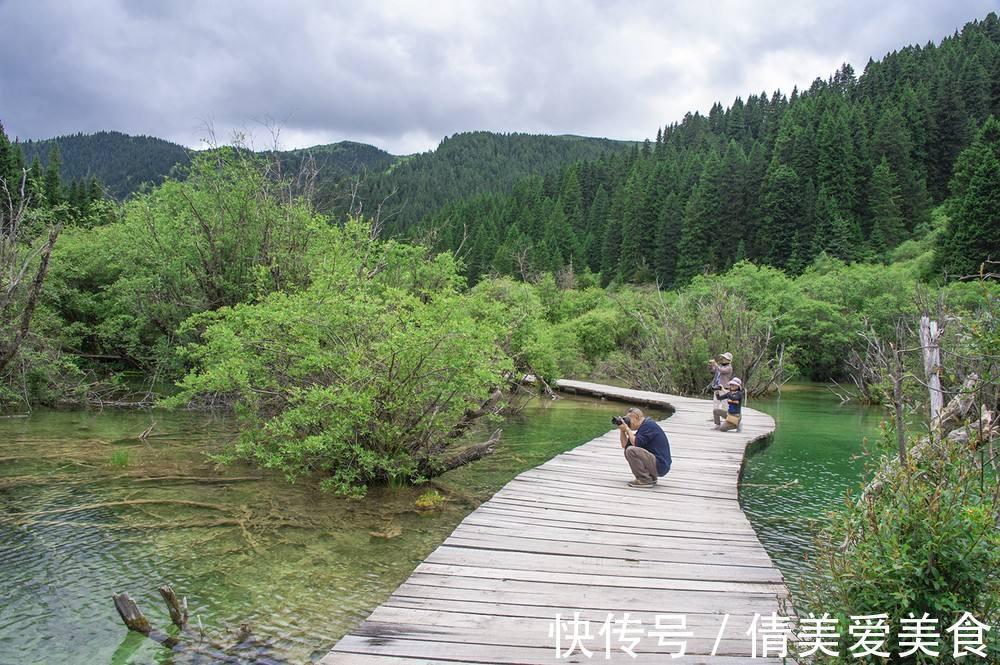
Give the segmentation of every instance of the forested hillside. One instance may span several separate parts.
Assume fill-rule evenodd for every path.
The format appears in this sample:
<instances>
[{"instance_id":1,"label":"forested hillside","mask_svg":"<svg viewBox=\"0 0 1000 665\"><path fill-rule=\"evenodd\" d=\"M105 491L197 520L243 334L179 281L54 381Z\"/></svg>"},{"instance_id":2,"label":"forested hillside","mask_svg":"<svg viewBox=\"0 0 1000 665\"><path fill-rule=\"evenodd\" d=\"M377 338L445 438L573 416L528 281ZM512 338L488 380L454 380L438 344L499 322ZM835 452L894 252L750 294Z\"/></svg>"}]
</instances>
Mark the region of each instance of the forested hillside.
<instances>
[{"instance_id":1,"label":"forested hillside","mask_svg":"<svg viewBox=\"0 0 1000 665\"><path fill-rule=\"evenodd\" d=\"M297 173L304 166L316 169L316 204L320 210L340 216L350 213L374 214L380 205L393 230L404 229L448 203L483 193L509 193L517 182L529 175L538 175L557 170L576 161L600 158L629 148L630 142L585 137L471 132L445 138L436 150L400 158L371 145L348 141L287 151L263 151L264 156L275 157L285 173ZM153 137L131 136L117 132L98 132L20 143L26 164L38 158L41 169L47 169L53 146L58 148L59 171L64 181L87 183L96 178L110 196L120 200L139 190L145 183L160 184L176 165L188 165L191 151L185 147Z\"/></svg>"},{"instance_id":2,"label":"forested hillside","mask_svg":"<svg viewBox=\"0 0 1000 665\"><path fill-rule=\"evenodd\" d=\"M39 141L28 141L20 144L26 163L39 159L42 168L47 168L54 147L58 148L59 171L63 180L87 182L96 177L109 195L120 200L135 192L147 183L158 185L178 165L185 166L190 163L191 149L154 137L128 135L118 132L99 132L94 134L78 134ZM277 157L284 171L296 172L310 159L317 172L318 187L332 186L346 176L381 171L389 167L397 158L389 153L370 145L347 141L288 151L264 152L268 157Z\"/></svg>"},{"instance_id":3,"label":"forested hillside","mask_svg":"<svg viewBox=\"0 0 1000 665\"><path fill-rule=\"evenodd\" d=\"M188 164L190 151L183 146L158 138L146 136L132 136L114 131L89 134L81 133L38 141L28 141L20 143L25 160L29 164L38 159L43 167L47 166L53 147L58 145L58 152L61 163L59 170L63 180L89 182L94 176L102 184L108 195L121 199L134 192L145 183L159 184L176 164Z\"/></svg>"},{"instance_id":4,"label":"forested hillside","mask_svg":"<svg viewBox=\"0 0 1000 665\"><path fill-rule=\"evenodd\" d=\"M999 255L1000 222L988 214L974 233L963 220L945 218L963 216L963 196L988 196L989 183L979 183L978 195L971 192L972 171L989 180L991 154L997 154L994 132L979 130L991 114L1000 114L1000 23L993 13L936 44L909 46L868 64L860 78L848 63L826 80L817 78L807 90L763 92L736 99L728 108L716 103L707 115L694 112L662 129L641 147L602 159L576 163L558 174L521 180L510 195L486 195L448 205L413 232L414 236L435 230L440 249L462 248L470 278L491 272L530 276L571 266L601 273L604 284L616 280L680 285L699 273L723 271L743 258L799 273L821 252L843 260L880 259L904 241L936 231L946 247L939 269L966 270L990 253ZM950 185L958 155L979 137L981 146L967 172ZM932 211L953 193L957 196L933 219ZM968 260L956 260L970 250Z\"/></svg>"},{"instance_id":5,"label":"forested hillside","mask_svg":"<svg viewBox=\"0 0 1000 665\"><path fill-rule=\"evenodd\" d=\"M380 205L390 233L405 230L446 204L483 193L510 193L517 182L530 175L540 175L581 160L592 160L620 152L635 144L631 142L566 135L554 136L515 133L469 132L454 135L443 140L436 150L402 158L389 171L360 180L357 195L363 212L373 214ZM352 212L346 208L345 197L341 196L335 205L320 205L339 213ZM328 189L324 199L333 200Z\"/></svg>"}]
</instances>

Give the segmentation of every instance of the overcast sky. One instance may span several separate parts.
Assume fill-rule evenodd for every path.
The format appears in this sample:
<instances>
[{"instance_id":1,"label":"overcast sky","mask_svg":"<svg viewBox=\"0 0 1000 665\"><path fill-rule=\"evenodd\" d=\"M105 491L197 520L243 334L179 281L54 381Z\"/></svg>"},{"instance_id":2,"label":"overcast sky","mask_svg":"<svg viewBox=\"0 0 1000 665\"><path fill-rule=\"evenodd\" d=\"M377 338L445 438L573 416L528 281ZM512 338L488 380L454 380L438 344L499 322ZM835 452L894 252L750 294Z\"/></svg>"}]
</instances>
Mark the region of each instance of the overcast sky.
<instances>
[{"instance_id":1,"label":"overcast sky","mask_svg":"<svg viewBox=\"0 0 1000 665\"><path fill-rule=\"evenodd\" d=\"M251 2L158 0L112 1L0 0L0 119L9 135L27 139L108 129L158 136L197 148L209 122L223 141L236 129L250 132L258 146L269 144L268 119L281 125L281 147L290 148L347 140L371 143L397 154L432 149L446 134L477 129L642 139L691 110L707 111L716 99L727 105L738 95L808 85L817 76L827 77L844 61L861 73L870 56L877 58L900 46L939 40L969 21L1000 9L1000 0L940 1L761 2L489 1L434 2L316 1Z\"/></svg>"}]
</instances>

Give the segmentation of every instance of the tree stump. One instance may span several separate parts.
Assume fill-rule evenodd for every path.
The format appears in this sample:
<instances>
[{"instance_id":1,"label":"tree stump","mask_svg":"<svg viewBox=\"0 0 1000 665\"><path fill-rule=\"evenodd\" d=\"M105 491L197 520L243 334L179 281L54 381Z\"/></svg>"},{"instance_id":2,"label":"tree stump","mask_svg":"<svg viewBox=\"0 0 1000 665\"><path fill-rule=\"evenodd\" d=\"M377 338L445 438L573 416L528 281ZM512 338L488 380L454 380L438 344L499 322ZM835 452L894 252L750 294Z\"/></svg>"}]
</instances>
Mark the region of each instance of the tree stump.
<instances>
[{"instance_id":1,"label":"tree stump","mask_svg":"<svg viewBox=\"0 0 1000 665\"><path fill-rule=\"evenodd\" d=\"M134 600L126 593L112 595L115 605L120 617L129 630L141 633L148 636L151 631L151 625L147 618L142 614Z\"/></svg>"}]
</instances>

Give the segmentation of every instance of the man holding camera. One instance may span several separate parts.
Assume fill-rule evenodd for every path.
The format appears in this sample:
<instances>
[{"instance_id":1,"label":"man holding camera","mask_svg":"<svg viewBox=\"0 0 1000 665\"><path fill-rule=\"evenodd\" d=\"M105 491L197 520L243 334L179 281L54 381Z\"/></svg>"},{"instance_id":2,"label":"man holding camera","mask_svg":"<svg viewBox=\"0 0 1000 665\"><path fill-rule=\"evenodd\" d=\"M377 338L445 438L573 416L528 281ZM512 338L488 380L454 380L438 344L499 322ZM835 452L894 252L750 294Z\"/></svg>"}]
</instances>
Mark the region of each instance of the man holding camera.
<instances>
[{"instance_id":1,"label":"man holding camera","mask_svg":"<svg viewBox=\"0 0 1000 665\"><path fill-rule=\"evenodd\" d=\"M628 409L623 417L613 417L611 421L619 427L621 444L627 461L636 479L628 483L631 487L642 488L655 487L658 478L666 475L672 463L669 442L665 433L653 418L645 417L640 409L633 407Z\"/></svg>"}]
</instances>

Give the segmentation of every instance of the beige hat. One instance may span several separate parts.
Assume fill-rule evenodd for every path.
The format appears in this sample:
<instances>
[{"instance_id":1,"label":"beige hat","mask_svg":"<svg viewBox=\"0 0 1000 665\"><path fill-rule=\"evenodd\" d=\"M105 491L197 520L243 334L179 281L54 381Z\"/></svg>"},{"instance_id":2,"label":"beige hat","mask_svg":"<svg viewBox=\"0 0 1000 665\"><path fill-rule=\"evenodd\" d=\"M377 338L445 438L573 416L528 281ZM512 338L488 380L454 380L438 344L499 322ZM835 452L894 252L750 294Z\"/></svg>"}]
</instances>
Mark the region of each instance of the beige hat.
<instances>
[{"instance_id":1,"label":"beige hat","mask_svg":"<svg viewBox=\"0 0 1000 665\"><path fill-rule=\"evenodd\" d=\"M742 386L742 382L740 378L735 377L731 379L729 383L730 385L734 384L740 387Z\"/></svg>"},{"instance_id":2,"label":"beige hat","mask_svg":"<svg viewBox=\"0 0 1000 665\"><path fill-rule=\"evenodd\" d=\"M723 352L719 357L728 361L732 361L733 355L729 352Z\"/></svg>"}]
</instances>

